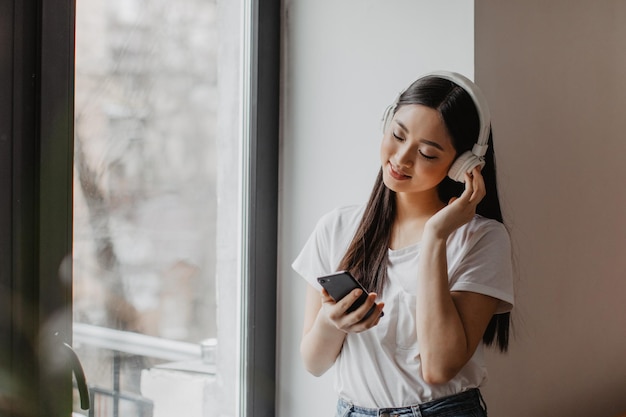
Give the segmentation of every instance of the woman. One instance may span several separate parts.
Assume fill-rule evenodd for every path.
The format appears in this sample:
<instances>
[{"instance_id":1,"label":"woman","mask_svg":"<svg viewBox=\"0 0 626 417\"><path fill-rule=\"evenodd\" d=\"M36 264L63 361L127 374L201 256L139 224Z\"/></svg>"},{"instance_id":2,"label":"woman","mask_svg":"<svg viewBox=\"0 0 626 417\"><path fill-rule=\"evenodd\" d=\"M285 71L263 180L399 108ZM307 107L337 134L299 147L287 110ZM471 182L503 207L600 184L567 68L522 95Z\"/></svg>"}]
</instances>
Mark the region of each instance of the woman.
<instances>
[{"instance_id":1,"label":"woman","mask_svg":"<svg viewBox=\"0 0 626 417\"><path fill-rule=\"evenodd\" d=\"M408 87L386 112L381 150L381 169L367 205L336 209L322 218L293 265L294 269L308 281L301 354L307 370L318 377L334 365L336 369L337 416L397 415L402 416L485 416L486 410L479 389L486 377L482 346L496 342L501 351L506 351L508 344L509 313L513 304L511 253L509 237L503 225L497 190L489 111L477 86L459 73L437 72L420 78ZM347 269L369 292L366 302L353 312L345 313L361 292L356 290L339 300L334 300L316 283L316 277ZM374 306L374 314L365 315Z\"/></svg>"}]
</instances>

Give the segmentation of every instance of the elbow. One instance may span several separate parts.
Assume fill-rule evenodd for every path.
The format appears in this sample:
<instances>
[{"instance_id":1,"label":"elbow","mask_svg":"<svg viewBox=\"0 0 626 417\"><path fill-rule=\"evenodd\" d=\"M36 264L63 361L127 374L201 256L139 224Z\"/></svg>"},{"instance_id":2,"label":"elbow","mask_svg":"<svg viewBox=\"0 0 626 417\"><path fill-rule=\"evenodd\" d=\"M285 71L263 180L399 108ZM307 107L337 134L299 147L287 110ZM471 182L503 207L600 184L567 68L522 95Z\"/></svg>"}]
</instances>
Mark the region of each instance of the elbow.
<instances>
[{"instance_id":1,"label":"elbow","mask_svg":"<svg viewBox=\"0 0 626 417\"><path fill-rule=\"evenodd\" d=\"M430 385L438 385L445 384L452 380L456 376L457 372L453 372L445 370L422 370L422 376L425 382Z\"/></svg>"},{"instance_id":2,"label":"elbow","mask_svg":"<svg viewBox=\"0 0 626 417\"><path fill-rule=\"evenodd\" d=\"M435 363L432 361L422 361L422 376L425 382L431 385L438 385L445 384L452 380L458 373L462 367L451 363Z\"/></svg>"},{"instance_id":3,"label":"elbow","mask_svg":"<svg viewBox=\"0 0 626 417\"><path fill-rule=\"evenodd\" d=\"M326 369L318 369L317 367L309 366L305 364L305 369L312 375L316 377L319 377L323 375L326 371Z\"/></svg>"},{"instance_id":4,"label":"elbow","mask_svg":"<svg viewBox=\"0 0 626 417\"><path fill-rule=\"evenodd\" d=\"M454 350L443 352L441 350L431 351L421 353L421 364L422 376L425 382L431 385L439 385L448 383L456 376L467 363L473 353L466 353L458 350Z\"/></svg>"},{"instance_id":5,"label":"elbow","mask_svg":"<svg viewBox=\"0 0 626 417\"><path fill-rule=\"evenodd\" d=\"M323 375L329 368L329 366L324 366L324 365L312 360L307 360L306 358L302 358L304 359L304 366L307 372L316 377L319 377Z\"/></svg>"},{"instance_id":6,"label":"elbow","mask_svg":"<svg viewBox=\"0 0 626 417\"><path fill-rule=\"evenodd\" d=\"M326 364L305 348L301 346L300 352L303 363L305 368L307 372L316 377L322 376L332 365L332 363L329 365Z\"/></svg>"}]
</instances>

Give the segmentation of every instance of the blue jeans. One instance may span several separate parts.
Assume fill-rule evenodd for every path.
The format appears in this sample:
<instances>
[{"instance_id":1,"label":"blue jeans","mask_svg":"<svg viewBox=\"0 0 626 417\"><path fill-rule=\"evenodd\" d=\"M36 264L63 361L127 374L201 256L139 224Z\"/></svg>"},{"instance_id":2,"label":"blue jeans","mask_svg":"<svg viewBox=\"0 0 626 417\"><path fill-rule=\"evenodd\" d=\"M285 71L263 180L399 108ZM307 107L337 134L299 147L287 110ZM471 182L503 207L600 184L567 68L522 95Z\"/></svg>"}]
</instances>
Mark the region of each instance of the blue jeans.
<instances>
[{"instance_id":1,"label":"blue jeans","mask_svg":"<svg viewBox=\"0 0 626 417\"><path fill-rule=\"evenodd\" d=\"M471 389L464 392L417 405L397 408L387 408L375 409L359 407L351 404L342 399L338 399L336 417L370 417L374 416L379 417L487 417L487 411L486 406L478 389Z\"/></svg>"}]
</instances>

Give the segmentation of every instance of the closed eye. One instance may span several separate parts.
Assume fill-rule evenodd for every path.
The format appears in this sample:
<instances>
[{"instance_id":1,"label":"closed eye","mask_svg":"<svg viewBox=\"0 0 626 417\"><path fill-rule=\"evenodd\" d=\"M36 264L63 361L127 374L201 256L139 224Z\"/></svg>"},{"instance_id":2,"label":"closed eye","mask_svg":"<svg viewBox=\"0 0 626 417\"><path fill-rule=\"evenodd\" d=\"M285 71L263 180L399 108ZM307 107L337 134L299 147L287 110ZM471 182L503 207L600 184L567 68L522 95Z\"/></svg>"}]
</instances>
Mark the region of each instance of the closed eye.
<instances>
[{"instance_id":1,"label":"closed eye","mask_svg":"<svg viewBox=\"0 0 626 417\"><path fill-rule=\"evenodd\" d=\"M433 160L437 158L437 156L432 156L424 153L420 150L418 150L419 154L424 158L428 160ZM400 142L404 142L406 140L395 133L397 132L392 132L393 137L398 141ZM437 143L436 146L440 147L439 146ZM431 146L435 146L436 145L431 145Z\"/></svg>"}]
</instances>

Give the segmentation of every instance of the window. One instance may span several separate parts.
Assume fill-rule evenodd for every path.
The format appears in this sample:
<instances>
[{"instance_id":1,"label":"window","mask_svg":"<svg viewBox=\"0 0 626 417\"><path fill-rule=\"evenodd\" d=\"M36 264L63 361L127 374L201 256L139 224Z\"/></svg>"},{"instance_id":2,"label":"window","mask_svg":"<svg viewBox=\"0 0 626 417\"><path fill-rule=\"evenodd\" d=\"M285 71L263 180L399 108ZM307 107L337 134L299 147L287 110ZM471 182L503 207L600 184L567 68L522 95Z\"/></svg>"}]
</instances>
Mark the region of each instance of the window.
<instances>
[{"instance_id":1,"label":"window","mask_svg":"<svg viewBox=\"0 0 626 417\"><path fill-rule=\"evenodd\" d=\"M218 26L227 28L220 33L222 39L239 38L239 22L220 26L216 0L186 0L174 3L160 0L78 1L76 7L73 270L74 286L74 346L84 366L93 396L96 415L141 415L181 384L176 372L163 370L155 377L156 369L179 357L178 369L191 368L204 376L196 379L210 385L215 381L215 355L202 361L201 343L214 348L217 337L216 273L219 261L237 263L238 216L218 217L218 201L229 206L222 213L240 212L237 202L217 188L225 173L220 164L236 168L239 147L237 130L218 148L218 117L239 117L220 113L219 84L230 81L218 79ZM229 170L230 188L236 190L241 177L236 169ZM217 259L218 240L236 256ZM221 66L236 75L241 73L238 61ZM240 96L237 83L230 86L235 100ZM231 232L218 237L218 226L230 228ZM163 346L157 353L150 348L156 344ZM238 308L231 303L231 314ZM229 281L236 287L237 279Z\"/></svg>"},{"instance_id":2,"label":"window","mask_svg":"<svg viewBox=\"0 0 626 417\"><path fill-rule=\"evenodd\" d=\"M99 369L85 361L84 366L94 396L103 396L89 412L114 415L159 413L163 410L140 390L142 377L153 370L179 372L193 360L208 368L204 375L217 373L240 386L213 404L224 415L273 415L274 367L278 100L279 2L186 1L173 8L165 1L77 1L78 14L91 6L97 17L111 18L106 24L96 19L88 22L89 34L95 35L84 50L81 23L77 20L76 125L73 116L73 1L53 0L41 6L35 1L13 2L5 14L16 21L2 26L9 35L2 44L15 53L1 69L16 85L1 105L13 111L9 126L10 146L1 145L2 161L12 161L1 177L10 204L2 205L2 248L8 248L12 262L3 267L2 283L11 289L12 322L3 327L12 375L20 375L17 364L30 363L28 353L19 349L18 334L53 336L71 345L72 335L67 306L71 306L71 287L66 286L74 272L76 350L87 359L109 357L113 365ZM210 26L209 9L243 27L237 39L207 52L223 25ZM50 383L45 365L26 370L39 383L32 386L62 404L67 384ZM220 216L220 195L236 204L222 210L242 224L234 231ZM225 179L234 181L233 159L241 168L240 186L220 182L219 170L232 174ZM209 314L224 297L232 297L235 309ZM219 57L230 62L240 60L243 69L223 72ZM35 409L50 411L44 398L38 405L31 395L27 401ZM81 53L96 55L82 71ZM207 99L214 93L233 100L213 102ZM212 69L206 55L218 54L217 64ZM73 268L67 267L71 247L75 246ZM77 208L72 245L72 204ZM194 2L201 10L193 13L186 6ZM185 36L178 28L197 28ZM185 110L197 118L186 123ZM73 131L75 164L71 162ZM209 296L216 285L220 296ZM231 343L238 348L234 351L223 347ZM241 53L232 46L247 45ZM220 329L231 329L224 339ZM213 340L217 338L217 351L212 351ZM204 52L195 54L192 47L198 47ZM230 266L220 270L222 260ZM168 283L156 289L155 283ZM217 172L206 169L217 165ZM220 287L221 282L236 284Z\"/></svg>"}]
</instances>

